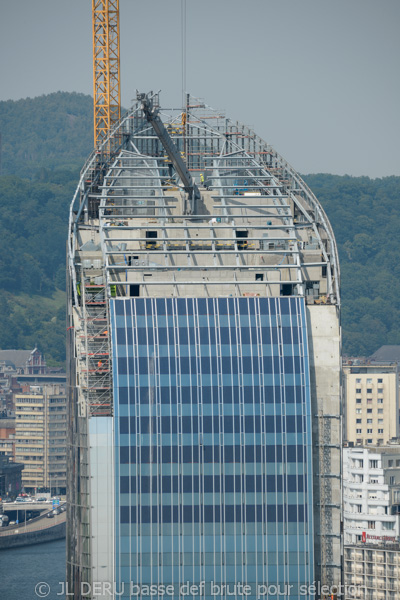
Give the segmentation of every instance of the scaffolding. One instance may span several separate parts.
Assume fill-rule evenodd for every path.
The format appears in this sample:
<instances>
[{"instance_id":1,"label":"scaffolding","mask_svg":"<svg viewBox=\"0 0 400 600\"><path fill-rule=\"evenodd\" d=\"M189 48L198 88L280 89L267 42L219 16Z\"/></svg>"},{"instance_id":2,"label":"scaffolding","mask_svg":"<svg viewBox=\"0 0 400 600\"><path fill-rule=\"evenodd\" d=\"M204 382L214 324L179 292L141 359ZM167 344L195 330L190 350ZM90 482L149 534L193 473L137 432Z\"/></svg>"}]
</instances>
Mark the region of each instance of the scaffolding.
<instances>
[{"instance_id":1,"label":"scaffolding","mask_svg":"<svg viewBox=\"0 0 400 600\"><path fill-rule=\"evenodd\" d=\"M91 277L82 270L81 287L81 292L83 312L82 348L80 360L85 364L81 369L82 379L81 384L90 416L112 416L112 389L108 316L105 288L104 283L94 283ZM101 275L96 279L102 279Z\"/></svg>"},{"instance_id":2,"label":"scaffolding","mask_svg":"<svg viewBox=\"0 0 400 600\"><path fill-rule=\"evenodd\" d=\"M321 550L320 555L321 583L327 586L331 589L337 582L335 579L335 571L338 572L341 568L341 564L335 561L333 545L333 541L335 537L340 539L340 533L333 530L333 510L341 511L341 505L333 502L333 480L341 477L340 473L333 472L332 465L332 453L335 452L340 456L341 450L340 444L333 443L332 438L332 420L340 420L340 414L326 414L322 408L318 411L318 424L319 470L318 474L319 506L319 542ZM325 597L330 598L330 594Z\"/></svg>"}]
</instances>

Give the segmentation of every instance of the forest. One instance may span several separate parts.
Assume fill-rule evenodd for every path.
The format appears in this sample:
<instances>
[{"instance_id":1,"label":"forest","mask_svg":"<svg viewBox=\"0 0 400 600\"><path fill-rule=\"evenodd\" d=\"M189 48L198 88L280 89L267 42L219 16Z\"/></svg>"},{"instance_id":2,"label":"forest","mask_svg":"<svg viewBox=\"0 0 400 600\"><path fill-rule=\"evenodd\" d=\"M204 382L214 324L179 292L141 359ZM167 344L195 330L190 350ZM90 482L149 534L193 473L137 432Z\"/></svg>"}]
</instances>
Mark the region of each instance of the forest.
<instances>
[{"instance_id":1,"label":"forest","mask_svg":"<svg viewBox=\"0 0 400 600\"><path fill-rule=\"evenodd\" d=\"M400 256L399 239L400 215L400 177L388 177L373 180L366 177L355 177L319 174L302 176L323 206L332 224L338 246L341 270L342 322L343 332L343 352L349 356L369 356L381 346L386 344L393 345L400 344L400 271L399 260Z\"/></svg>"},{"instance_id":2,"label":"forest","mask_svg":"<svg viewBox=\"0 0 400 600\"><path fill-rule=\"evenodd\" d=\"M62 365L65 360L65 284L66 244L69 205L79 178L79 172L92 148L92 98L80 94L59 92L32 99L0 102L1 161L0 190L0 309L1 315L0 348L30 349L37 345L46 356L49 365ZM323 206L332 224L338 245L341 269L343 352L349 356L369 356L383 344L400 344L400 252L398 240L400 227L400 177L387 177L380 179L322 174L302 175Z\"/></svg>"}]
</instances>

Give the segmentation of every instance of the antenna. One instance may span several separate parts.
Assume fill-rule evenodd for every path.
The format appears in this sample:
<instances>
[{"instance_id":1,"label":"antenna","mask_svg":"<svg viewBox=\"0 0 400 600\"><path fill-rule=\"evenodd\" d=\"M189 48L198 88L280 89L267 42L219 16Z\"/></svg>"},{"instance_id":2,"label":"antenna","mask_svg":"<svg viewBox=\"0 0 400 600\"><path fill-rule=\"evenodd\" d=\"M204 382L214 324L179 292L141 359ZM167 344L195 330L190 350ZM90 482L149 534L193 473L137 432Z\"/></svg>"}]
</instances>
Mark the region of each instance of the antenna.
<instances>
[{"instance_id":1,"label":"antenna","mask_svg":"<svg viewBox=\"0 0 400 600\"><path fill-rule=\"evenodd\" d=\"M184 110L185 104L186 82L186 0L181 0L181 52L182 58L181 63L182 88L182 107Z\"/></svg>"}]
</instances>

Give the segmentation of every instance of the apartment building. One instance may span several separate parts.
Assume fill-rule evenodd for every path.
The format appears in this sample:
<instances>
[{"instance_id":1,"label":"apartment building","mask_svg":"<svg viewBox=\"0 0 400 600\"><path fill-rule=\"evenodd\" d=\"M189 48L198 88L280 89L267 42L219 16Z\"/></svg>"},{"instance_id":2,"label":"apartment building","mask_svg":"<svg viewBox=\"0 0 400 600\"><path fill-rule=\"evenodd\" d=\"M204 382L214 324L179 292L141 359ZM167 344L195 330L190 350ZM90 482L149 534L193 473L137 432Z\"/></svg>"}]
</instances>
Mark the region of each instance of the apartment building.
<instances>
[{"instance_id":1,"label":"apartment building","mask_svg":"<svg viewBox=\"0 0 400 600\"><path fill-rule=\"evenodd\" d=\"M58 386L31 386L29 393L17 394L15 398L16 433L15 452L16 460L25 464L22 476L22 481L25 488L31 490L41 487L45 487L58 492L65 490L66 482L66 398L65 390Z\"/></svg>"},{"instance_id":2,"label":"apartment building","mask_svg":"<svg viewBox=\"0 0 400 600\"><path fill-rule=\"evenodd\" d=\"M400 525L400 445L390 445L385 447L365 448L343 448L343 475L344 561L344 581L348 588L347 597L368 600L397 600L400 596L400 547L399 543Z\"/></svg>"},{"instance_id":3,"label":"apartment building","mask_svg":"<svg viewBox=\"0 0 400 600\"><path fill-rule=\"evenodd\" d=\"M344 544L379 540L396 541L399 537L400 491L400 445L371 448L343 448L343 464Z\"/></svg>"},{"instance_id":4,"label":"apartment building","mask_svg":"<svg viewBox=\"0 0 400 600\"><path fill-rule=\"evenodd\" d=\"M344 440L360 446L386 445L391 439L399 437L399 406L398 383L398 364L354 364L350 361L343 366L344 382L344 397L345 401L344 414Z\"/></svg>"},{"instance_id":5,"label":"apartment building","mask_svg":"<svg viewBox=\"0 0 400 600\"><path fill-rule=\"evenodd\" d=\"M368 544L362 547L358 545L344 546L344 577L346 593L345 600L355 599L360 600L398 600L400 596L400 545L396 544L389 546Z\"/></svg>"}]
</instances>

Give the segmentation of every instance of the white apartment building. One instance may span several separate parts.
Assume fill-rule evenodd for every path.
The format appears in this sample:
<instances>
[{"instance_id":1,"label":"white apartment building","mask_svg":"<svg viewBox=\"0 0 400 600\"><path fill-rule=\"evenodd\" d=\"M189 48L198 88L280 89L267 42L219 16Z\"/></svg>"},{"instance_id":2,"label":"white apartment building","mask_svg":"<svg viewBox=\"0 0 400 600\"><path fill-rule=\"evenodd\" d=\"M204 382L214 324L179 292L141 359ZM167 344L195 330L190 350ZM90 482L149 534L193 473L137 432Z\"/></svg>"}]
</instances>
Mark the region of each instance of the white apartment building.
<instances>
[{"instance_id":1,"label":"white apartment building","mask_svg":"<svg viewBox=\"0 0 400 600\"><path fill-rule=\"evenodd\" d=\"M399 527L400 516L397 509L400 505L400 445L370 448L343 448L343 493L344 543L349 544L382 541L398 541L400 532Z\"/></svg>"},{"instance_id":2,"label":"white apartment building","mask_svg":"<svg viewBox=\"0 0 400 600\"><path fill-rule=\"evenodd\" d=\"M355 598L365 600L400 600L400 547L399 543L400 525L400 445L390 445L371 448L347 447L343 449L343 508L344 530L344 581L351 593L346 594L346 599Z\"/></svg>"},{"instance_id":3,"label":"white apartment building","mask_svg":"<svg viewBox=\"0 0 400 600\"><path fill-rule=\"evenodd\" d=\"M398 381L398 364L355 364L355 361L349 361L343 366L344 384L344 440L355 445L366 446L384 445L394 438L399 438L399 404Z\"/></svg>"}]
</instances>

